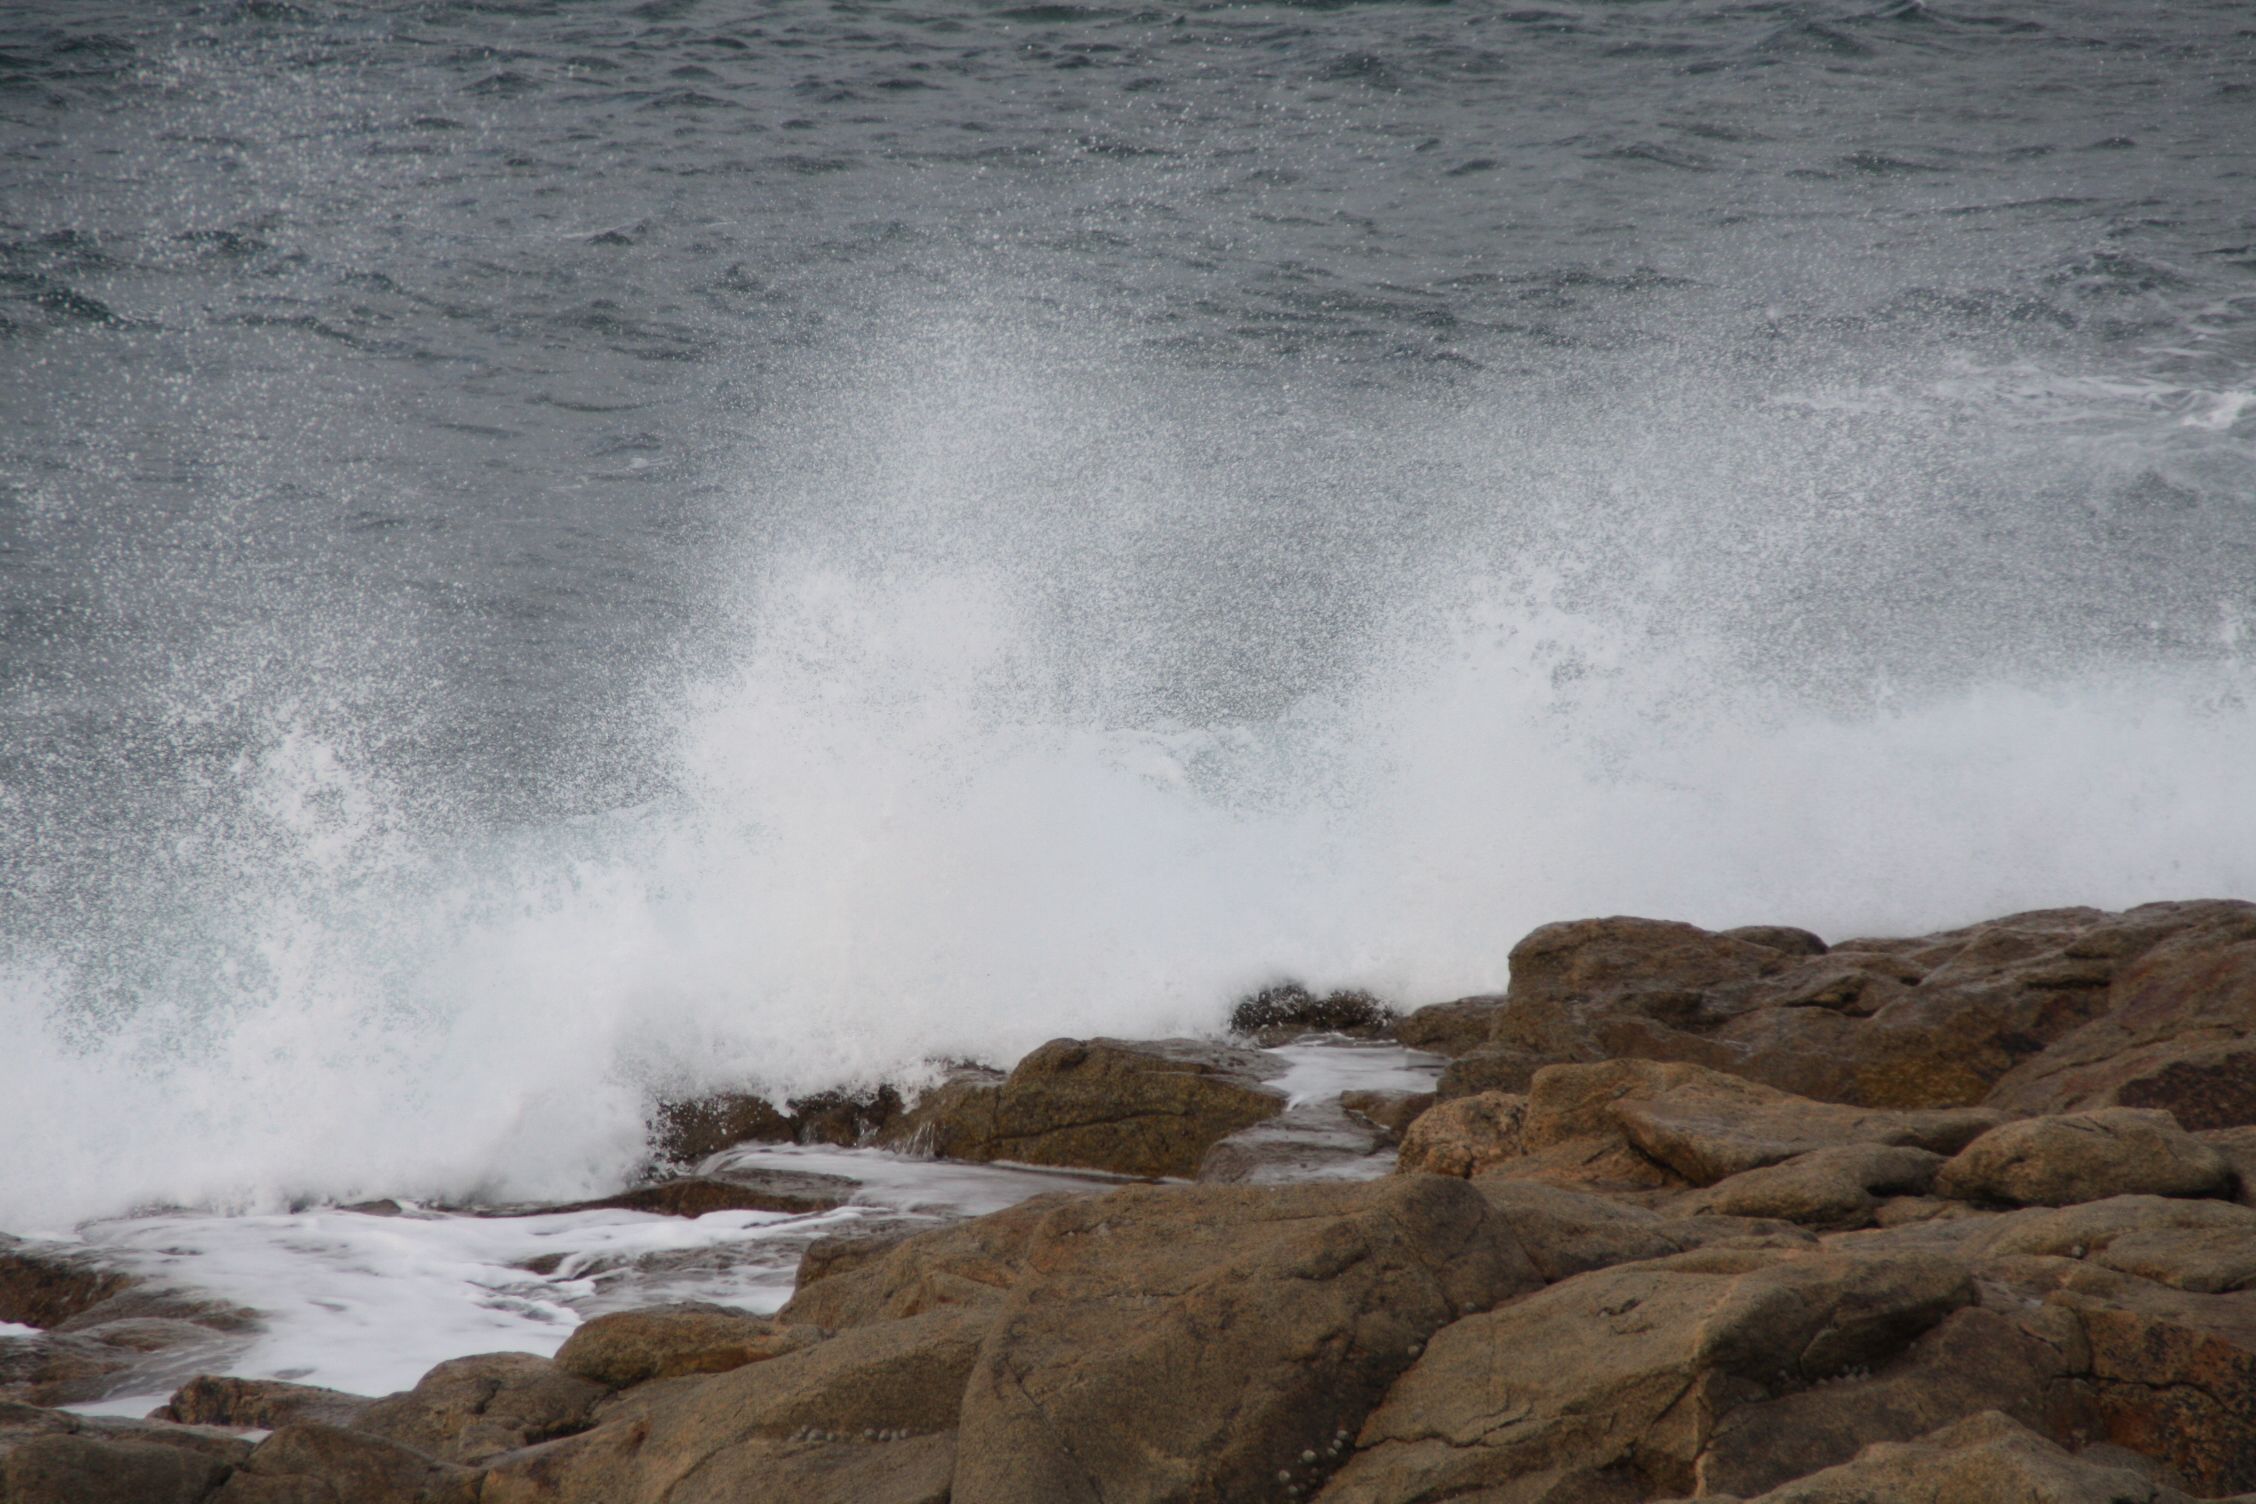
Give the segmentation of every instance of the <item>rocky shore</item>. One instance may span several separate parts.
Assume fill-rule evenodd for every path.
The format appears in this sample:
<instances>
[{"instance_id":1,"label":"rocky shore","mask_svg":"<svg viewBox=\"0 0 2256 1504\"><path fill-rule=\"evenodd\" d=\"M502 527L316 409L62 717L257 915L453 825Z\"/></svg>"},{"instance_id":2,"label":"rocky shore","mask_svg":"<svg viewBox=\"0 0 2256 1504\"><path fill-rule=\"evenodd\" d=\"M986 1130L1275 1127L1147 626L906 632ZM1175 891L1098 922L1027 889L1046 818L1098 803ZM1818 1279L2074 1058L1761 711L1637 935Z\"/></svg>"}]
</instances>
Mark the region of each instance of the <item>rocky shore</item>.
<instances>
[{"instance_id":1,"label":"rocky shore","mask_svg":"<svg viewBox=\"0 0 2256 1504\"><path fill-rule=\"evenodd\" d=\"M2035 912L1922 938L1824 940L1802 931L1606 918L1544 926L1513 948L1510 991L1393 1015L1366 997L1274 991L1240 1009L1237 1042L1053 1040L1005 1072L966 1066L921 1098L716 1099L661 1110L654 1134L682 1171L606 1204L691 1216L734 1205L790 1210L834 1204L839 1187L732 1172L731 1145L768 1138L861 1143L903 1154L1111 1173L980 1217L880 1226L811 1244L780 1312L684 1303L596 1316L549 1358L506 1352L444 1362L409 1391L376 1398L275 1381L194 1376L148 1421L56 1410L136 1352L186 1366L256 1313L20 1243L0 1243L0 1320L35 1331L0 1341L0 1497L12 1504L139 1500L154 1504L940 1504L1315 1500L1330 1504L1632 1504L1659 1501L2155 1504L2256 1495L2256 904L2211 901ZM1389 1037L1447 1059L1434 1092L1295 1093L1274 1044L1308 1028Z\"/></svg>"}]
</instances>

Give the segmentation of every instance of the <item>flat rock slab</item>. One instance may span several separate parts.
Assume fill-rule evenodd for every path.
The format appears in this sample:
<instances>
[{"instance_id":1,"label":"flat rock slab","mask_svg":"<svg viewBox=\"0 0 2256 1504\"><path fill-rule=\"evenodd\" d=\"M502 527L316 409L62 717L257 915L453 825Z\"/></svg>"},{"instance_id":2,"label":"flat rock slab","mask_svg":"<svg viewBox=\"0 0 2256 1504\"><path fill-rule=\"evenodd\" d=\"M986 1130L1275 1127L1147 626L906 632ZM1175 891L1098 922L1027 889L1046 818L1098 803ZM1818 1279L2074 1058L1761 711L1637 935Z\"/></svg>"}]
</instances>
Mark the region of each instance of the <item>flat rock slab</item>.
<instances>
[{"instance_id":1,"label":"flat rock slab","mask_svg":"<svg viewBox=\"0 0 2256 1504\"><path fill-rule=\"evenodd\" d=\"M503 1216L551 1215L602 1210L624 1210L693 1218L719 1211L757 1211L799 1215L828 1211L847 1203L861 1187L855 1180L842 1176L787 1170L750 1169L713 1174L678 1177L632 1188L610 1196L572 1203L513 1207L484 1211L480 1215Z\"/></svg>"}]
</instances>

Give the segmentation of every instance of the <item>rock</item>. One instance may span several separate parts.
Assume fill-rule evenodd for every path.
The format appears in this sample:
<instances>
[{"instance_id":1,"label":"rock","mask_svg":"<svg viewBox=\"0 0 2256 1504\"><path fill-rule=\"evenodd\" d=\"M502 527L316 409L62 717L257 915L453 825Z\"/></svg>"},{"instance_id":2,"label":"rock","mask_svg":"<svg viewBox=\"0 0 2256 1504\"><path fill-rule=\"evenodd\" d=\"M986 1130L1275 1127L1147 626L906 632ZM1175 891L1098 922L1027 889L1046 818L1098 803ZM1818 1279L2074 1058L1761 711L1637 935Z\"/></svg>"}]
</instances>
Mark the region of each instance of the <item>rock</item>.
<instances>
[{"instance_id":1,"label":"rock","mask_svg":"<svg viewBox=\"0 0 2256 1504\"><path fill-rule=\"evenodd\" d=\"M2220 1201L2184 1200L2147 1195L2127 1195L2045 1211L2028 1211L1997 1218L1975 1245L1983 1258L2029 1255L2086 1259L2122 1273L2183 1290L2212 1293L2256 1288L2256 1209Z\"/></svg>"},{"instance_id":2,"label":"rock","mask_svg":"<svg viewBox=\"0 0 2256 1504\"><path fill-rule=\"evenodd\" d=\"M2109 991L2107 1011L2023 1063L1998 1083L1992 1101L2016 1113L2049 1113L2113 1106L2167 1109L2187 1129L2205 1130L2256 1124L2256 904L2198 905L2208 920L2153 947L2124 968Z\"/></svg>"},{"instance_id":3,"label":"rock","mask_svg":"<svg viewBox=\"0 0 2256 1504\"><path fill-rule=\"evenodd\" d=\"M1969 1201L2025 1205L2062 1205L2134 1194L2190 1196L2231 1193L2234 1171L2221 1153L2181 1130L2168 1113L2117 1108L2005 1123L1975 1139L1937 1172L1934 1186L1939 1194Z\"/></svg>"},{"instance_id":4,"label":"rock","mask_svg":"<svg viewBox=\"0 0 2256 1504\"><path fill-rule=\"evenodd\" d=\"M1343 1093L1338 1100L1342 1108L1371 1123L1399 1141L1411 1123L1437 1101L1435 1093L1358 1090Z\"/></svg>"},{"instance_id":5,"label":"rock","mask_svg":"<svg viewBox=\"0 0 2256 1504\"><path fill-rule=\"evenodd\" d=\"M789 1325L721 1305L683 1302L595 1316L574 1330L553 1361L560 1370L615 1390L655 1379L724 1372L789 1353L820 1339L820 1332L804 1325Z\"/></svg>"},{"instance_id":6,"label":"rock","mask_svg":"<svg viewBox=\"0 0 2256 1504\"><path fill-rule=\"evenodd\" d=\"M1486 1045L1458 1054L1444 1069L1437 1084L1437 1096L1444 1100L1493 1090L1523 1093L1530 1089L1535 1071L1547 1065L1561 1063L1559 1058L1508 1045Z\"/></svg>"},{"instance_id":7,"label":"rock","mask_svg":"<svg viewBox=\"0 0 2256 1504\"><path fill-rule=\"evenodd\" d=\"M954 1487L961 1500L1230 1500L1269 1496L1319 1480L1329 1463L1310 1461L1352 1430L1437 1329L1540 1282L1540 1276L1477 1191L1462 1181L1435 1176L1398 1176L1356 1185L1134 1187L1058 1203L1034 1230L1025 1275L997 1315L965 1391Z\"/></svg>"},{"instance_id":8,"label":"rock","mask_svg":"<svg viewBox=\"0 0 2256 1504\"><path fill-rule=\"evenodd\" d=\"M1751 925L1721 931L1718 936L1724 940L1743 942L1763 946L1794 956L1813 956L1825 954L1829 948L1826 942L1810 931L1790 926L1768 925Z\"/></svg>"},{"instance_id":9,"label":"rock","mask_svg":"<svg viewBox=\"0 0 2256 1504\"><path fill-rule=\"evenodd\" d=\"M1418 1008L1397 1021L1394 1034L1400 1042L1412 1048L1455 1057L1487 1045L1506 998L1491 993Z\"/></svg>"},{"instance_id":10,"label":"rock","mask_svg":"<svg viewBox=\"0 0 2256 1504\"><path fill-rule=\"evenodd\" d=\"M133 1275L98 1266L86 1253L70 1246L29 1241L0 1234L0 1321L49 1329L139 1283Z\"/></svg>"},{"instance_id":11,"label":"rock","mask_svg":"<svg viewBox=\"0 0 2256 1504\"><path fill-rule=\"evenodd\" d=\"M1855 1459L1767 1491L1746 1504L1868 1504L1888 1500L1919 1500L1923 1504L2084 1504L2191 1504L2191 1496L2155 1480L2147 1469L2073 1455L2008 1416L1991 1409L1944 1427L1916 1441L1876 1443L1859 1452Z\"/></svg>"},{"instance_id":12,"label":"rock","mask_svg":"<svg viewBox=\"0 0 2256 1504\"><path fill-rule=\"evenodd\" d=\"M789 1101L798 1143L855 1147L876 1139L902 1114L903 1102L891 1086L880 1086L871 1090L855 1091L835 1090Z\"/></svg>"},{"instance_id":13,"label":"rock","mask_svg":"<svg viewBox=\"0 0 2256 1504\"><path fill-rule=\"evenodd\" d=\"M1469 1177L1526 1153L1520 1130L1527 1103L1523 1097L1497 1091L1439 1103L1413 1121L1404 1136L1396 1163L1401 1171Z\"/></svg>"},{"instance_id":14,"label":"rock","mask_svg":"<svg viewBox=\"0 0 2256 1504\"><path fill-rule=\"evenodd\" d=\"M92 1418L0 1401L0 1500L17 1504L200 1504L252 1449L247 1441L212 1431L132 1421Z\"/></svg>"},{"instance_id":15,"label":"rock","mask_svg":"<svg viewBox=\"0 0 2256 1504\"><path fill-rule=\"evenodd\" d=\"M610 1196L572 1204L509 1208L500 1215L543 1215L617 1209L693 1218L719 1211L758 1211L800 1215L831 1210L849 1201L860 1185L848 1177L788 1170L745 1169L674 1178L636 1187Z\"/></svg>"},{"instance_id":16,"label":"rock","mask_svg":"<svg viewBox=\"0 0 2256 1504\"><path fill-rule=\"evenodd\" d=\"M480 1477L475 1470L444 1463L399 1444L353 1430L311 1422L282 1426L258 1445L213 1498L210 1504L478 1504Z\"/></svg>"},{"instance_id":17,"label":"rock","mask_svg":"<svg viewBox=\"0 0 2256 1504\"><path fill-rule=\"evenodd\" d=\"M662 1101L655 1107L650 1127L652 1147L663 1160L679 1164L694 1164L740 1142L795 1142L797 1135L795 1122L764 1098L746 1093L723 1092L685 1101Z\"/></svg>"},{"instance_id":18,"label":"rock","mask_svg":"<svg viewBox=\"0 0 2256 1504\"><path fill-rule=\"evenodd\" d=\"M1622 1060L1590 1065L1556 1065L1539 1071L1528 1097L1522 1135L1530 1152L1582 1139L1616 1139L1681 1181L1702 1186L1817 1150L1852 1144L1916 1147L1933 1152L1953 1152L1997 1122L1997 1115L1979 1110L1877 1111L1812 1101L1693 1064Z\"/></svg>"},{"instance_id":19,"label":"rock","mask_svg":"<svg viewBox=\"0 0 2256 1504\"><path fill-rule=\"evenodd\" d=\"M1599 1268L1666 1257L1715 1244L1816 1247L1816 1239L1801 1229L1745 1219L1707 1216L1673 1217L1561 1186L1483 1177L1472 1182L1504 1222L1544 1279L1551 1283Z\"/></svg>"},{"instance_id":20,"label":"rock","mask_svg":"<svg viewBox=\"0 0 2256 1504\"><path fill-rule=\"evenodd\" d=\"M293 1423L314 1422L336 1426L350 1426L376 1401L369 1397L326 1388L279 1381L203 1375L183 1386L150 1419L184 1424L274 1430Z\"/></svg>"},{"instance_id":21,"label":"rock","mask_svg":"<svg viewBox=\"0 0 2256 1504\"><path fill-rule=\"evenodd\" d=\"M2113 915L2087 909L2039 911L1935 935L1899 940L1848 940L1820 954L1798 954L1748 938L1749 930L1717 935L1686 925L1639 919L1588 920L1539 928L1514 948L1512 988L1495 1020L1490 1040L1561 1061L1630 1057L1701 1064L1815 1099L1875 1107L1916 1108L1977 1105L2012 1072L2101 1016L2138 984L2142 957L2172 946L2196 954L2256 932L2256 905L2215 902L2150 905ZM2186 1066L2223 1091L2230 1082L2222 1059ZM2027 1102L1999 1098L2012 1111L2033 1110ZM2211 1038L2244 1037L2224 1027Z\"/></svg>"},{"instance_id":22,"label":"rock","mask_svg":"<svg viewBox=\"0 0 2256 1504\"><path fill-rule=\"evenodd\" d=\"M1354 1455L1317 1497L1329 1504L1399 1504L1400 1500L1478 1497L1490 1504L1612 1499L1705 1491L1697 1469L1719 1428L1740 1410L1891 1359L1975 1297L1971 1281L1949 1260L1922 1257L1860 1258L1833 1253L1711 1249L1657 1261L1597 1270L1444 1328L1364 1425Z\"/></svg>"},{"instance_id":23,"label":"rock","mask_svg":"<svg viewBox=\"0 0 2256 1504\"><path fill-rule=\"evenodd\" d=\"M0 1338L0 1396L40 1405L78 1404L133 1390L162 1390L222 1360L240 1339L193 1323L157 1317L115 1319L82 1325L77 1317L58 1329L27 1338Z\"/></svg>"},{"instance_id":24,"label":"rock","mask_svg":"<svg viewBox=\"0 0 2256 1504\"><path fill-rule=\"evenodd\" d=\"M956 1308L854 1328L794 1352L710 1378L652 1382L628 1392L595 1429L495 1460L486 1477L479 1504L717 1504L740 1499L790 1500L794 1504L938 1504L947 1499L956 1456L953 1430L966 1383L988 1325L985 1312Z\"/></svg>"},{"instance_id":25,"label":"rock","mask_svg":"<svg viewBox=\"0 0 2256 1504\"><path fill-rule=\"evenodd\" d=\"M1282 1044L1311 1033L1342 1034L1358 1038L1375 1039L1391 1036L1398 1013L1365 991L1336 991L1319 998L1298 982L1285 982L1263 989L1240 1001L1231 1012L1230 1033L1262 1045Z\"/></svg>"},{"instance_id":26,"label":"rock","mask_svg":"<svg viewBox=\"0 0 2256 1504\"><path fill-rule=\"evenodd\" d=\"M1071 1197L1069 1192L1034 1197L998 1213L908 1236L824 1239L812 1245L801 1260L795 1294L779 1313L781 1320L835 1329L912 1316L950 1307L993 1310L1023 1275L1034 1233L1048 1213Z\"/></svg>"},{"instance_id":27,"label":"rock","mask_svg":"<svg viewBox=\"0 0 2256 1504\"><path fill-rule=\"evenodd\" d=\"M1190 1177L1211 1147L1232 1133L1283 1112L1287 1098L1262 1082L1282 1066L1260 1052L1179 1040L1148 1042L1066 1039L1049 1042L1023 1059L999 1085L965 1084L947 1093L945 1103L919 1121L916 1131L941 1157L1089 1168L1128 1175Z\"/></svg>"},{"instance_id":28,"label":"rock","mask_svg":"<svg viewBox=\"0 0 2256 1504\"><path fill-rule=\"evenodd\" d=\"M1883 1197L1925 1194L1943 1157L1915 1147L1852 1144L1809 1152L1774 1165L1730 1176L1688 1197L1675 1208L1682 1213L1777 1219L1815 1228L1839 1231L1872 1225Z\"/></svg>"},{"instance_id":29,"label":"rock","mask_svg":"<svg viewBox=\"0 0 2256 1504\"><path fill-rule=\"evenodd\" d=\"M1386 1174L1394 1167L1390 1135L1350 1112L1337 1100L1298 1104L1277 1116L1239 1130L1212 1147L1201 1162L1196 1179L1202 1182L1249 1184L1281 1184L1317 1179L1367 1179Z\"/></svg>"},{"instance_id":30,"label":"rock","mask_svg":"<svg viewBox=\"0 0 2256 1504\"><path fill-rule=\"evenodd\" d=\"M2256 1292L2208 1294L2177 1290L2071 1264L2060 1288L2046 1297L2046 1305L2072 1315L2080 1326L2096 1416L2095 1435L2166 1463L2187 1481L2190 1491L2206 1497L2256 1489Z\"/></svg>"},{"instance_id":31,"label":"rock","mask_svg":"<svg viewBox=\"0 0 2256 1504\"><path fill-rule=\"evenodd\" d=\"M525 1353L493 1353L451 1360L435 1366L410 1390L375 1401L355 1420L355 1428L448 1463L473 1464L502 1453L585 1428L596 1404L607 1392L604 1386L563 1370L549 1360Z\"/></svg>"},{"instance_id":32,"label":"rock","mask_svg":"<svg viewBox=\"0 0 2256 1504\"><path fill-rule=\"evenodd\" d=\"M2207 1130L2196 1133L2198 1139L2221 1154L2233 1168L2237 1178L2236 1194L2240 1204L2256 1206L2256 1125Z\"/></svg>"}]
</instances>

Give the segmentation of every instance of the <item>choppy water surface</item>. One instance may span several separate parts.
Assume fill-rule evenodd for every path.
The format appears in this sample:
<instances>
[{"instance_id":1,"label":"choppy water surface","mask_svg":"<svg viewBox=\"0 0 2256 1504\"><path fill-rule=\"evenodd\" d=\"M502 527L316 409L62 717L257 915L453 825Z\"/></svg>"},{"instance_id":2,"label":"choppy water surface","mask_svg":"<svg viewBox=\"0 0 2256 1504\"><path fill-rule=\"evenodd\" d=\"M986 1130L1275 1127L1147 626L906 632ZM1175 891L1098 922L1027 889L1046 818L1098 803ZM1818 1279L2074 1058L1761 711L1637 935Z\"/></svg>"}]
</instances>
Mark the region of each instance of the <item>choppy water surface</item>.
<instances>
[{"instance_id":1,"label":"choppy water surface","mask_svg":"<svg viewBox=\"0 0 2256 1504\"><path fill-rule=\"evenodd\" d=\"M1499 984L1511 940L1544 919L1616 910L1866 931L1959 922L2020 906L2256 892L2256 737L2246 635L2256 596L2256 27L2236 3L1082 6L433 4L29 4L0 13L0 1056L0 1227L56 1226L157 1201L271 1208L294 1196L577 1195L634 1163L651 1094L728 1081L788 1090L906 1075L938 1055L1004 1059L1052 1034L1213 1029L1238 990L1290 973L1421 1001Z\"/></svg>"}]
</instances>

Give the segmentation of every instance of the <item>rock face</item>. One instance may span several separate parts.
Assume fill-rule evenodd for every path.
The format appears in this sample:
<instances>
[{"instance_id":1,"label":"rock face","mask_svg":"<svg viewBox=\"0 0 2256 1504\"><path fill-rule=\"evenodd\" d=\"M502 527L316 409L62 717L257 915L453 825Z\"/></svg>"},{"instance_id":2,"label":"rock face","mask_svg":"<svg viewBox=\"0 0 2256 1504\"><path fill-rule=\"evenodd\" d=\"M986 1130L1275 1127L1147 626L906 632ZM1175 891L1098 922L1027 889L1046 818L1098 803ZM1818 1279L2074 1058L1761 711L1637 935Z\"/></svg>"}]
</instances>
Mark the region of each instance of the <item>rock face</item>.
<instances>
[{"instance_id":1,"label":"rock face","mask_svg":"<svg viewBox=\"0 0 2256 1504\"><path fill-rule=\"evenodd\" d=\"M1308 1102L1231 1134L1205 1153L1196 1176L1199 1181L1245 1184L1279 1184L1318 1179L1370 1179L1393 1169L1392 1135L1363 1116L1349 1112L1340 1101Z\"/></svg>"},{"instance_id":2,"label":"rock face","mask_svg":"<svg viewBox=\"0 0 2256 1504\"><path fill-rule=\"evenodd\" d=\"M1065 1040L1045 1044L1021 1061L1001 1083L958 1085L928 1112L923 1104L905 1120L902 1141L948 1158L1087 1168L1129 1175L1191 1177L1210 1148L1231 1134L1283 1112L1287 1098L1262 1082L1278 1070L1273 1056L1192 1041Z\"/></svg>"},{"instance_id":3,"label":"rock face","mask_svg":"<svg viewBox=\"0 0 2256 1504\"><path fill-rule=\"evenodd\" d=\"M375 1402L352 1422L356 1429L448 1463L473 1463L547 1439L586 1428L605 1387L528 1353L496 1353L451 1360L432 1369L413 1389Z\"/></svg>"},{"instance_id":4,"label":"rock face","mask_svg":"<svg viewBox=\"0 0 2256 1504\"><path fill-rule=\"evenodd\" d=\"M252 1450L250 1444L238 1438L198 1428L90 1418L0 1401L0 1499L10 1504L96 1504L100 1501L132 1501L136 1504L203 1504Z\"/></svg>"},{"instance_id":5,"label":"rock face","mask_svg":"<svg viewBox=\"0 0 2256 1504\"><path fill-rule=\"evenodd\" d=\"M2237 1181L2232 1165L2219 1151L2184 1132L2167 1112L2111 1108L2021 1121L1998 1126L1973 1141L1935 1174L1937 1191L1961 1199L2008 1204L2060 1206L2126 1195L2200 1196L2230 1194Z\"/></svg>"},{"instance_id":6,"label":"rock face","mask_svg":"<svg viewBox=\"0 0 2256 1504\"><path fill-rule=\"evenodd\" d=\"M156 1282L102 1266L80 1249L0 1236L0 1320L42 1329L32 1337L0 1337L0 1398L43 1406L81 1403L136 1389L159 1391L225 1359L257 1325L255 1313L200 1292Z\"/></svg>"},{"instance_id":7,"label":"rock face","mask_svg":"<svg viewBox=\"0 0 2256 1504\"><path fill-rule=\"evenodd\" d=\"M1522 1127L1527 1105L1526 1097L1502 1092L1488 1092L1439 1104L1414 1120L1406 1130L1397 1160L1401 1170L1468 1177L1525 1153Z\"/></svg>"},{"instance_id":8,"label":"rock face","mask_svg":"<svg viewBox=\"0 0 2256 1504\"><path fill-rule=\"evenodd\" d=\"M1985 1411L1912 1442L1876 1443L1848 1462L1766 1492L1747 1504L1867 1504L1883 1500L1918 1500L1925 1504L1995 1504L2008 1500L2037 1504L2190 1504L2191 1496L2158 1481L2131 1459L2086 1460L2072 1455L2001 1412Z\"/></svg>"}]
</instances>

